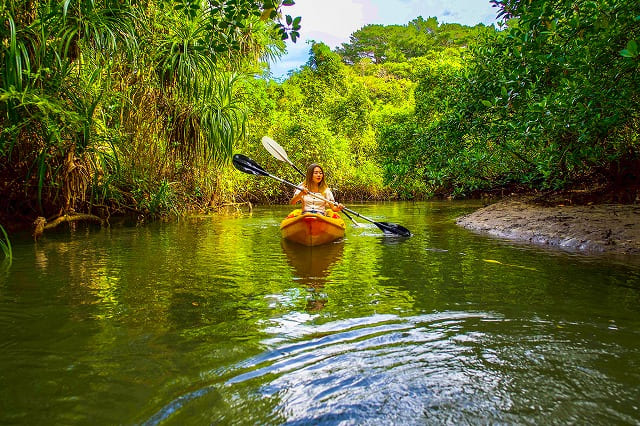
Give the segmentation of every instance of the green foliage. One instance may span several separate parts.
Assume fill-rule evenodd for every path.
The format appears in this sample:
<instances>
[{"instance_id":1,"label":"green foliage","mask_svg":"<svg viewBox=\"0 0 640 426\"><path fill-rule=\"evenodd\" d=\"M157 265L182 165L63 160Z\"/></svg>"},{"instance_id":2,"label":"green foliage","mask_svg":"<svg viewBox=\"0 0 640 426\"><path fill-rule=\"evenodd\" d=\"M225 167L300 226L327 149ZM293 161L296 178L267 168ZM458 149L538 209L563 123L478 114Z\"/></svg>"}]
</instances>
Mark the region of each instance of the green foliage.
<instances>
[{"instance_id":1,"label":"green foliage","mask_svg":"<svg viewBox=\"0 0 640 426\"><path fill-rule=\"evenodd\" d=\"M478 43L471 44L459 66L432 65L427 68L416 90L416 112L411 124L395 120L383 134L382 147L384 153L401 153L385 162L386 180L391 183L401 181L409 189L413 179L426 184L430 192L466 194L475 190L513 183L518 183L539 188L559 188L596 171L610 178L611 165L639 155L639 143L624 130L637 128L639 113L640 77L633 41L639 38L640 28L637 24L638 3L625 0L609 0L604 2L552 0L536 2L504 0L494 2L507 20L504 31L485 33Z\"/></svg>"},{"instance_id":2,"label":"green foliage","mask_svg":"<svg viewBox=\"0 0 640 426\"><path fill-rule=\"evenodd\" d=\"M135 203L134 191L150 195L149 212L169 206L153 194L168 194L165 190L135 187L142 182L175 182L178 178L184 186L206 188L205 180L230 158L234 143L245 136L246 116L236 88L244 70L253 72L260 57L277 55L283 47L278 28L294 38L300 28L300 18L280 17L281 8L294 2L241 0L201 2L192 0L139 2L114 0L96 2L92 0L26 2L9 0L0 6L0 125L0 175L23 175L24 187L4 189L21 205L37 199L38 213L49 216L57 212L90 210L93 203L102 204L102 208L118 210L120 204ZM18 199L22 193L28 202Z\"/></svg>"},{"instance_id":3,"label":"green foliage","mask_svg":"<svg viewBox=\"0 0 640 426\"><path fill-rule=\"evenodd\" d=\"M0 248L2 251L4 255L5 259L6 259L10 262L12 261L13 257L13 255L11 243L7 233L4 228L0 224L0 232L2 233L2 237L0 240Z\"/></svg>"},{"instance_id":4,"label":"green foliage","mask_svg":"<svg viewBox=\"0 0 640 426\"><path fill-rule=\"evenodd\" d=\"M251 85L250 99L258 101L251 107L250 114L248 145L240 148L269 170L290 181L298 182L302 179L292 168L271 158L264 150L259 141L263 134L271 136L283 146L292 162L303 169L313 162L319 163L325 168L328 182L340 199L356 199L381 198L386 194L378 161L377 145L375 130L376 104L372 98L372 87L384 86L383 78L372 76L360 77L341 62L340 57L323 44L317 43L312 45L310 58L306 66L283 83L267 82ZM270 181L258 180L254 178L245 182L249 193L244 196L256 201L263 201L265 197L271 201L287 202L291 195L290 188L276 186ZM409 88L395 95L410 94Z\"/></svg>"},{"instance_id":5,"label":"green foliage","mask_svg":"<svg viewBox=\"0 0 640 426\"><path fill-rule=\"evenodd\" d=\"M620 54L625 57L632 58L638 57L640 55L640 51L638 43L636 40L629 40L627 44L625 49L621 50Z\"/></svg>"},{"instance_id":6,"label":"green foliage","mask_svg":"<svg viewBox=\"0 0 640 426\"><path fill-rule=\"evenodd\" d=\"M352 61L346 57L346 46L333 52L323 43L312 44L308 63L281 84L273 82L252 87L251 99L259 100L250 113L250 133L248 146L241 148L266 167L289 180L299 181L300 177L291 168L276 161L264 154L259 142L261 135L268 134L284 147L294 164L304 168L313 161L325 166L328 181L340 199L378 199L386 197L422 197L430 193L426 183L406 175L404 166L394 169L388 159L404 161L407 150L416 152L408 157L413 159L419 151L410 146L401 147L402 143L413 141L417 127L412 125L416 82L426 75L433 77L428 88L426 81L417 93L430 95L440 105L439 95L448 89L439 85L454 83L462 64L460 49L456 37L488 30L484 27L439 26L435 18L425 21L420 18L410 23L410 35L405 34L408 26L369 26L353 34L352 41L360 43ZM245 183L254 200L265 197L285 202L291 194L289 188L277 188L273 183L253 180ZM398 144L381 148L379 142L389 141L391 133L384 133L385 126L398 120ZM391 39L396 43L393 47L398 54L392 58L386 53ZM433 35L433 30L447 32L448 42ZM362 54L366 38L368 52L379 52L380 60L373 54ZM421 109L427 107L427 99L422 99ZM391 194L385 179L395 193ZM416 55L407 60L406 55ZM440 115L450 109L444 108Z\"/></svg>"},{"instance_id":7,"label":"green foliage","mask_svg":"<svg viewBox=\"0 0 640 426\"><path fill-rule=\"evenodd\" d=\"M362 58L367 58L378 64L389 62L401 63L413 58L424 56L429 52L436 52L453 47L465 47L481 33L486 29L482 24L472 28L457 24L439 24L436 17L430 17L425 21L421 16L404 25L367 25L351 35L349 43L344 43L336 50L347 64L357 64Z\"/></svg>"},{"instance_id":8,"label":"green foliage","mask_svg":"<svg viewBox=\"0 0 640 426\"><path fill-rule=\"evenodd\" d=\"M416 105L415 108L415 115L418 122L423 124L436 123L445 115L451 112L453 106L446 97L452 92L456 90L456 85L459 85L458 78L462 66L460 52L457 50L448 50L445 54L441 54L433 60L426 63L421 73L421 78L415 90Z\"/></svg>"},{"instance_id":9,"label":"green foliage","mask_svg":"<svg viewBox=\"0 0 640 426\"><path fill-rule=\"evenodd\" d=\"M284 38L298 39L302 20L281 13L292 1L235 0L202 2L194 0L22 2L9 0L0 6L0 165L0 175L25 177L8 184L11 200L46 215L72 210L136 211L159 217L185 204L205 208L228 201L287 202L291 191L270 181L234 173L227 163L231 153L241 151L291 182L301 179L294 170L268 156L259 143L265 133L281 143L298 167L321 162L339 199L422 198L436 194L462 196L501 185L522 184L537 188L561 187L590 173L624 173L622 165L639 156L640 10L631 0L545 0L541 1L493 0L503 20L500 31L481 25L440 24L436 18L417 18L405 25L368 25L353 33L349 42L334 51L322 43L312 43L308 63L282 83L252 77L265 72L264 59L272 59L284 51Z\"/></svg>"},{"instance_id":10,"label":"green foliage","mask_svg":"<svg viewBox=\"0 0 640 426\"><path fill-rule=\"evenodd\" d=\"M176 211L175 195L172 190L169 182L165 179L160 184L155 193L152 193L145 207L147 207L152 216L155 216L162 212L171 211Z\"/></svg>"}]
</instances>

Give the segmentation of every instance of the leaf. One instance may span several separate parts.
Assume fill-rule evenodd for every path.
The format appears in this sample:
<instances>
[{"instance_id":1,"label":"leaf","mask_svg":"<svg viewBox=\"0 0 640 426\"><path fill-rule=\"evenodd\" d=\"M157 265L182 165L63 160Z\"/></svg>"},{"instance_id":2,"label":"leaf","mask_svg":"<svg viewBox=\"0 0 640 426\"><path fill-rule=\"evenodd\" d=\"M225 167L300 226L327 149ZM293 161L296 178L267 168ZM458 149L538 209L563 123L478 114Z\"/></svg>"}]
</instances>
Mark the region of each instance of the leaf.
<instances>
[{"instance_id":1,"label":"leaf","mask_svg":"<svg viewBox=\"0 0 640 426\"><path fill-rule=\"evenodd\" d=\"M293 0L284 0L282 4L284 6L291 6L295 4L295 1Z\"/></svg>"},{"instance_id":2,"label":"leaf","mask_svg":"<svg viewBox=\"0 0 640 426\"><path fill-rule=\"evenodd\" d=\"M532 268L519 265L511 264L504 263L496 260L490 259L482 259L484 262L502 265L505 266L509 266L513 267L520 268L532 271L538 271L534 268Z\"/></svg>"},{"instance_id":3,"label":"leaf","mask_svg":"<svg viewBox=\"0 0 640 426\"><path fill-rule=\"evenodd\" d=\"M627 44L625 49L624 49L620 51L620 55L624 57L634 58L638 56L640 52L639 53L639 48L638 43L634 40L630 40Z\"/></svg>"},{"instance_id":4,"label":"leaf","mask_svg":"<svg viewBox=\"0 0 640 426\"><path fill-rule=\"evenodd\" d=\"M481 100L482 104L486 106L487 107L491 107L493 106L491 102L487 100Z\"/></svg>"}]
</instances>

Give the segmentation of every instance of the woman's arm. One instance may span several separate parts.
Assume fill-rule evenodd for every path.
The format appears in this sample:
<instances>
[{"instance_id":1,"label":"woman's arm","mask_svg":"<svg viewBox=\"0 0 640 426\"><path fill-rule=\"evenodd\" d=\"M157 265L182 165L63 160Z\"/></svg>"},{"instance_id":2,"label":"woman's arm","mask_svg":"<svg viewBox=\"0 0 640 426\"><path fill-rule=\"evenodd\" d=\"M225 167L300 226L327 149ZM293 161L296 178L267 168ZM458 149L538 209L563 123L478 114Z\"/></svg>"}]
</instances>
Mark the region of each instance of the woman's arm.
<instances>
[{"instance_id":1,"label":"woman's arm","mask_svg":"<svg viewBox=\"0 0 640 426\"><path fill-rule=\"evenodd\" d=\"M303 187L304 188L303 191L297 190L295 192L293 197L291 198L290 203L292 205L297 203L301 201L304 195L308 194L308 190L307 189Z\"/></svg>"},{"instance_id":2,"label":"woman's arm","mask_svg":"<svg viewBox=\"0 0 640 426\"><path fill-rule=\"evenodd\" d=\"M325 208L330 208L337 211L340 211L344 209L344 205L340 203L336 203L333 195L331 190L327 188L325 192L325 198L331 202L325 202Z\"/></svg>"}]
</instances>

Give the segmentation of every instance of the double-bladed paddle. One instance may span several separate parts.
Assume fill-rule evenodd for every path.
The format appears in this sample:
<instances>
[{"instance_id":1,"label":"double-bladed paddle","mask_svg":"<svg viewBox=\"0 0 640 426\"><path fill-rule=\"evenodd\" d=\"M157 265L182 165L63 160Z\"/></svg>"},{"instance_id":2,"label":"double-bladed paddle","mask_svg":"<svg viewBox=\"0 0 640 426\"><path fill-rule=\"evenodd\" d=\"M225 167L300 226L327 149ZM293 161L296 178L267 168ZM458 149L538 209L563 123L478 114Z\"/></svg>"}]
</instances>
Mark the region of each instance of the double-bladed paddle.
<instances>
[{"instance_id":1,"label":"double-bladed paddle","mask_svg":"<svg viewBox=\"0 0 640 426\"><path fill-rule=\"evenodd\" d=\"M287 163L293 167L298 173L305 177L305 173L299 169L290 161L286 152L276 141L271 138L267 136L263 136L261 140L262 144L267 151L274 157L279 160Z\"/></svg>"},{"instance_id":2,"label":"double-bladed paddle","mask_svg":"<svg viewBox=\"0 0 640 426\"><path fill-rule=\"evenodd\" d=\"M293 167L301 176L306 177L305 173L299 169L290 161L286 152L276 141L271 138L267 136L263 136L262 140L262 144L267 151L274 157L279 160L287 163ZM356 227L360 226L346 211L342 211L351 221Z\"/></svg>"},{"instance_id":3,"label":"double-bladed paddle","mask_svg":"<svg viewBox=\"0 0 640 426\"><path fill-rule=\"evenodd\" d=\"M280 182L302 191L305 191L303 187L294 184L271 174L264 170L260 165L250 158L240 154L235 154L232 161L235 168L242 172L253 175L270 177ZM391 234L406 237L411 237L411 232L400 225L386 222L377 222L362 215L346 207L343 209L363 219L372 223L386 234ZM316 194L310 192L311 195L318 199L331 203L333 202Z\"/></svg>"}]
</instances>

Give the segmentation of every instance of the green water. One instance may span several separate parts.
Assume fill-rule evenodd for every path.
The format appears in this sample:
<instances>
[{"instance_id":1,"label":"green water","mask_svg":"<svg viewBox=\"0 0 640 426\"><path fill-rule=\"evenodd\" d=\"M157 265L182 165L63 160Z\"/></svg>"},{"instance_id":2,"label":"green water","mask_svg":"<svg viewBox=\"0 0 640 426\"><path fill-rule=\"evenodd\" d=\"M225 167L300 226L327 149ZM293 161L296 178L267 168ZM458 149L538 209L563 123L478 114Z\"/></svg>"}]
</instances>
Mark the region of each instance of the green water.
<instances>
[{"instance_id":1,"label":"green water","mask_svg":"<svg viewBox=\"0 0 640 426\"><path fill-rule=\"evenodd\" d=\"M410 239L384 238L372 224L357 229L349 225L344 241L311 250L281 242L277 223L289 210L288 206L258 207L249 215L184 219L177 223L97 228L80 226L45 235L39 243L14 237L14 263L0 265L0 424L435 424L486 423L640 424L640 263L637 258L593 257L479 236L456 226L453 219L479 206L472 203L435 202L350 205L366 216L403 225L415 233Z\"/></svg>"}]
</instances>

